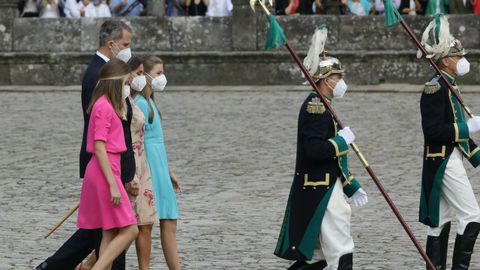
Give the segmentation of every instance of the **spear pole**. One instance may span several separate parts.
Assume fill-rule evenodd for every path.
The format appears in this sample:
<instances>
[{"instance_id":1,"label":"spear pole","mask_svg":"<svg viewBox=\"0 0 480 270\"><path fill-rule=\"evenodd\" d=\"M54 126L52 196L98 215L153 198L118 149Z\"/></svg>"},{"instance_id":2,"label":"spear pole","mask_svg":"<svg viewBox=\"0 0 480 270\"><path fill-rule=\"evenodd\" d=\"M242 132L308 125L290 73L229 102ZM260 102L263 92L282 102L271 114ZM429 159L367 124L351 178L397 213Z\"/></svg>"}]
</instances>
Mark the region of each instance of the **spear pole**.
<instances>
[{"instance_id":1,"label":"spear pole","mask_svg":"<svg viewBox=\"0 0 480 270\"><path fill-rule=\"evenodd\" d=\"M57 230L70 216L79 208L79 203L77 203L76 206L75 206L67 213L66 214L52 229L48 232L46 236L44 236L44 239L48 238L51 234Z\"/></svg>"}]
</instances>

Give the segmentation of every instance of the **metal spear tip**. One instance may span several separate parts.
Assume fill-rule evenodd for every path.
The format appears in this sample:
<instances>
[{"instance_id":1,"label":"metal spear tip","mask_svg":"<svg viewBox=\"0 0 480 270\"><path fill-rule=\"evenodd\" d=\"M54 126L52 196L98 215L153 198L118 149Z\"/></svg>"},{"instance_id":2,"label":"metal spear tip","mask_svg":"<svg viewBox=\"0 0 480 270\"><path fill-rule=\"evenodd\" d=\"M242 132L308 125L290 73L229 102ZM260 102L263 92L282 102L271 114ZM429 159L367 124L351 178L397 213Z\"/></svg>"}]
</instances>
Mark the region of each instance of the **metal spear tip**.
<instances>
[{"instance_id":1,"label":"metal spear tip","mask_svg":"<svg viewBox=\"0 0 480 270\"><path fill-rule=\"evenodd\" d=\"M265 0L251 0L249 1L250 5L250 6L254 13L255 11L255 5L257 1L259 1L262 6L262 4L264 5L262 1L263 1ZM273 6L273 0L268 0L268 4L271 6Z\"/></svg>"}]
</instances>

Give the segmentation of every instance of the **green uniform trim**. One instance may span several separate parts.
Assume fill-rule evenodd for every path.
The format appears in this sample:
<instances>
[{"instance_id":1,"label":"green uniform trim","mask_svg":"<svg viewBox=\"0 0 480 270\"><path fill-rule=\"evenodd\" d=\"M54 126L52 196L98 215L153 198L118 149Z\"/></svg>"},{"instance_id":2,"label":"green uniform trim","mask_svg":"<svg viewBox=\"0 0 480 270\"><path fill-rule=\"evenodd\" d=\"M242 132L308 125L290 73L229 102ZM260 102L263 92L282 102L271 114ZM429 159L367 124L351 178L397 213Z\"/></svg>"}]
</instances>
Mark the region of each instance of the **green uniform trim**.
<instances>
[{"instance_id":1,"label":"green uniform trim","mask_svg":"<svg viewBox=\"0 0 480 270\"><path fill-rule=\"evenodd\" d=\"M442 73L446 79L451 83L449 84L455 84L456 81L455 76L454 76L443 70L442 69Z\"/></svg>"},{"instance_id":2,"label":"green uniform trim","mask_svg":"<svg viewBox=\"0 0 480 270\"><path fill-rule=\"evenodd\" d=\"M289 229L290 221L290 213L291 203L289 198L287 205L286 212L285 210L284 225L283 224L282 227L279 238L284 240L277 243L276 251L280 254L285 254L289 247L290 246L289 235L290 227Z\"/></svg>"},{"instance_id":3,"label":"green uniform trim","mask_svg":"<svg viewBox=\"0 0 480 270\"><path fill-rule=\"evenodd\" d=\"M312 218L311 221L307 227L302 239L298 247L307 259L311 260L313 256L314 250L316 246L317 240L321 232L321 226L324 215L326 211L327 206L333 190L335 186L332 186L323 197Z\"/></svg>"},{"instance_id":4,"label":"green uniform trim","mask_svg":"<svg viewBox=\"0 0 480 270\"><path fill-rule=\"evenodd\" d=\"M469 139L469 131L467 123L463 122L458 122L460 123L454 123L455 135L455 142L467 142Z\"/></svg>"},{"instance_id":5,"label":"green uniform trim","mask_svg":"<svg viewBox=\"0 0 480 270\"><path fill-rule=\"evenodd\" d=\"M344 194L350 198L356 191L362 187L360 183L353 177L349 170L348 161L348 157L347 155L349 147L348 145L342 137L337 135L338 133L337 123L334 120L335 132L336 136L328 140L334 145L337 152L338 162L339 167L341 171L341 178L343 189Z\"/></svg>"},{"instance_id":6,"label":"green uniform trim","mask_svg":"<svg viewBox=\"0 0 480 270\"><path fill-rule=\"evenodd\" d=\"M346 196L350 198L351 197L352 197L355 192L362 187L360 183L354 178L352 177L349 181L347 180L343 182L343 191Z\"/></svg>"},{"instance_id":7,"label":"green uniform trim","mask_svg":"<svg viewBox=\"0 0 480 270\"><path fill-rule=\"evenodd\" d=\"M469 138L469 131L467 123L465 120L464 110L457 100L450 91L449 94L449 98L451 103L452 109L454 116L454 128L455 136L454 141L458 143L463 152L467 154L470 153L469 144L468 142ZM455 91L460 95L461 93L457 86L453 85Z\"/></svg>"},{"instance_id":8,"label":"green uniform trim","mask_svg":"<svg viewBox=\"0 0 480 270\"><path fill-rule=\"evenodd\" d=\"M422 185L421 197L420 202L421 202L420 209L420 220L423 221L429 217L432 227L439 227L439 217L440 205L441 189L443 181L444 173L449 160L450 156L448 156L441 165L435 175L433 185L431 190L428 205L425 196L425 192Z\"/></svg>"},{"instance_id":9,"label":"green uniform trim","mask_svg":"<svg viewBox=\"0 0 480 270\"><path fill-rule=\"evenodd\" d=\"M349 147L343 137L339 136L334 136L336 137L333 137L328 140L334 147L336 152L336 156L339 157L347 154L349 149Z\"/></svg>"},{"instance_id":10,"label":"green uniform trim","mask_svg":"<svg viewBox=\"0 0 480 270\"><path fill-rule=\"evenodd\" d=\"M476 168L479 164L480 166L480 147L476 147L472 152L471 150L470 157L468 159L472 166Z\"/></svg>"},{"instance_id":11,"label":"green uniform trim","mask_svg":"<svg viewBox=\"0 0 480 270\"><path fill-rule=\"evenodd\" d=\"M353 177L349 170L348 164L348 160L347 156L343 156L338 158L339 167L340 167L342 175L341 179L343 187L343 191L345 195L346 195L350 198L356 191L362 187L360 183Z\"/></svg>"}]
</instances>

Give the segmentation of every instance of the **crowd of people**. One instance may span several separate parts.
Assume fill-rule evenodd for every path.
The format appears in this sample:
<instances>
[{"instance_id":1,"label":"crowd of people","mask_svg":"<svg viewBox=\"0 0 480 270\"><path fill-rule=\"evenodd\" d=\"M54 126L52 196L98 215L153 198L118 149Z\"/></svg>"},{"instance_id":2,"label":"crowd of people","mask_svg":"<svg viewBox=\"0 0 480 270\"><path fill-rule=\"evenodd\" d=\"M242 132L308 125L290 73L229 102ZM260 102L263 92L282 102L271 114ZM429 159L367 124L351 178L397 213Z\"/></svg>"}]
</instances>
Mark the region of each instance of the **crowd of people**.
<instances>
[{"instance_id":1,"label":"crowd of people","mask_svg":"<svg viewBox=\"0 0 480 270\"><path fill-rule=\"evenodd\" d=\"M74 18L89 17L107 17L130 16L146 16L148 0L20 0L18 3L19 16L24 17L59 18L60 17ZM233 7L231 0L166 0L166 16L231 16Z\"/></svg>"},{"instance_id":2,"label":"crowd of people","mask_svg":"<svg viewBox=\"0 0 480 270\"><path fill-rule=\"evenodd\" d=\"M176 242L177 221L179 214L176 197L176 193L181 192L181 183L168 163L164 139L160 109L155 102L154 96L158 97L167 84L163 60L155 56L147 56L143 58L132 55L130 47L133 35L132 29L123 22L116 20L103 22L99 35L99 46L85 72L82 82L82 92L81 96L84 121L83 136L80 153L80 177L83 181L80 197L77 225L78 229L57 251L38 266L36 270L75 269L102 269L125 270L125 252L134 241L140 270L148 270L150 266L153 223L159 222L162 249L169 269L177 270L181 268Z\"/></svg>"},{"instance_id":3,"label":"crowd of people","mask_svg":"<svg viewBox=\"0 0 480 270\"><path fill-rule=\"evenodd\" d=\"M143 16L147 15L148 0L20 0L18 4L19 13L23 17L41 17L45 18L68 17L72 18L89 17ZM275 0L275 15L307 15L318 14L341 15L354 15L359 16L380 15L384 14L384 0ZM439 13L446 14L465 14L472 13L480 15L480 0L391 0L401 14L408 15L434 15ZM166 16L228 16L232 15L233 5L231 0L166 0Z\"/></svg>"},{"instance_id":4,"label":"crowd of people","mask_svg":"<svg viewBox=\"0 0 480 270\"><path fill-rule=\"evenodd\" d=\"M80 0L20 0L18 3L18 9L21 17L34 17L51 18L66 17L70 18L91 17L133 16L139 16L145 14L146 0Z\"/></svg>"},{"instance_id":5,"label":"crowd of people","mask_svg":"<svg viewBox=\"0 0 480 270\"><path fill-rule=\"evenodd\" d=\"M278 15L308 15L317 14L340 15L352 15L359 16L382 15L384 12L384 0L276 0L275 7L275 13ZM480 0L392 0L395 7L402 15L424 15L431 16L437 14L472 14L480 15Z\"/></svg>"}]
</instances>

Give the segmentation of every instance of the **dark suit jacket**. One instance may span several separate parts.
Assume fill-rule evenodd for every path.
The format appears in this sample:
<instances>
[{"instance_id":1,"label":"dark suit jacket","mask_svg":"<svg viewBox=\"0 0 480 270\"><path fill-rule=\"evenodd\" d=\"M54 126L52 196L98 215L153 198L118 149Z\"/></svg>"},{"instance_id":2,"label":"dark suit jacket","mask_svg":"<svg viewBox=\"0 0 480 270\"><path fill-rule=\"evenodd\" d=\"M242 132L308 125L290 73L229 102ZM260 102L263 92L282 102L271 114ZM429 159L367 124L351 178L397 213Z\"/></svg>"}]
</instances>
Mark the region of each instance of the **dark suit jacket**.
<instances>
[{"instance_id":1,"label":"dark suit jacket","mask_svg":"<svg viewBox=\"0 0 480 270\"><path fill-rule=\"evenodd\" d=\"M95 54L85 72L82 82L82 91L81 98L84 121L84 125L82 143L80 153L80 178L84 177L86 167L91 158L92 154L86 152L86 139L89 121L89 115L86 113L91 100L92 94L99 79L101 69L106 62L102 58ZM125 140L127 151L121 155L121 170L122 174L121 177L124 184L129 182L133 179L135 172L135 162L133 153L130 126L132 118L132 111L130 103L127 98L127 120L122 120L122 124L124 131Z\"/></svg>"}]
</instances>

